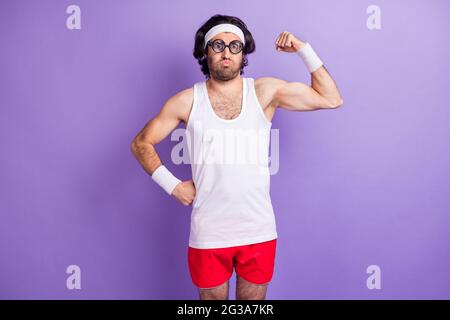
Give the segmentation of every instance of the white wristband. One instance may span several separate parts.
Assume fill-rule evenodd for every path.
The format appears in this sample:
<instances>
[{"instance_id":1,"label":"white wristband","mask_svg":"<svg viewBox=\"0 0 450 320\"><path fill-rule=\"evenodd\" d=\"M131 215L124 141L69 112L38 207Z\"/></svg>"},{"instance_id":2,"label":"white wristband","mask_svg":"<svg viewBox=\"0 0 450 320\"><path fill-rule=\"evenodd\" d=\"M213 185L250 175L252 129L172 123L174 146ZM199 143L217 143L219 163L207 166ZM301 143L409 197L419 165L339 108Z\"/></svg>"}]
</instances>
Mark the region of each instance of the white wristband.
<instances>
[{"instance_id":1,"label":"white wristband","mask_svg":"<svg viewBox=\"0 0 450 320\"><path fill-rule=\"evenodd\" d=\"M322 61L320 59L309 43L306 43L304 47L300 50L296 52L302 59L310 72L314 72L315 71L323 65Z\"/></svg>"},{"instance_id":2,"label":"white wristband","mask_svg":"<svg viewBox=\"0 0 450 320\"><path fill-rule=\"evenodd\" d=\"M177 178L163 165L161 165L153 172L151 176L154 181L160 186L171 196L172 192L177 184L182 181Z\"/></svg>"}]
</instances>

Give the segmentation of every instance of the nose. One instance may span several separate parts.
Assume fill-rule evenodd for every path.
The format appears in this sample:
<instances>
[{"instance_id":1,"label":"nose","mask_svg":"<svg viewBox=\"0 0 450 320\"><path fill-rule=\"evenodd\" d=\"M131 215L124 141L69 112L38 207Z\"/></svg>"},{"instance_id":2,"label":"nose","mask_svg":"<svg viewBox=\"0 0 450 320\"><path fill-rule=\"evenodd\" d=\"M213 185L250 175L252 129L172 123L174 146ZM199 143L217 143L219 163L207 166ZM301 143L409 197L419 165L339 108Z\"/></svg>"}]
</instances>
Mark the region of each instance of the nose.
<instances>
[{"instance_id":1,"label":"nose","mask_svg":"<svg viewBox=\"0 0 450 320\"><path fill-rule=\"evenodd\" d=\"M229 47L227 46L222 52L222 56L227 57L225 58L229 58L231 55L232 54Z\"/></svg>"}]
</instances>

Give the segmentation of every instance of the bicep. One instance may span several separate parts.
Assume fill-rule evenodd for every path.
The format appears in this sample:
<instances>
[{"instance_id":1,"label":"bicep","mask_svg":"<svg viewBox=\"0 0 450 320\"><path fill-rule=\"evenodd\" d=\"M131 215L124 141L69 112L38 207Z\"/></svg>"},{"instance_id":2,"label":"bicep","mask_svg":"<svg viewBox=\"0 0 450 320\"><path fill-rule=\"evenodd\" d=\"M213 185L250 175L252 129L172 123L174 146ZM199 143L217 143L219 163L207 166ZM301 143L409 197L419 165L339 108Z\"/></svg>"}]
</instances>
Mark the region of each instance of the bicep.
<instances>
[{"instance_id":1,"label":"bicep","mask_svg":"<svg viewBox=\"0 0 450 320\"><path fill-rule=\"evenodd\" d=\"M275 104L281 108L292 111L313 111L313 110L330 108L331 106L330 102L322 96L313 88L303 83L299 82L286 82L280 85L279 85L274 95Z\"/></svg>"}]
</instances>

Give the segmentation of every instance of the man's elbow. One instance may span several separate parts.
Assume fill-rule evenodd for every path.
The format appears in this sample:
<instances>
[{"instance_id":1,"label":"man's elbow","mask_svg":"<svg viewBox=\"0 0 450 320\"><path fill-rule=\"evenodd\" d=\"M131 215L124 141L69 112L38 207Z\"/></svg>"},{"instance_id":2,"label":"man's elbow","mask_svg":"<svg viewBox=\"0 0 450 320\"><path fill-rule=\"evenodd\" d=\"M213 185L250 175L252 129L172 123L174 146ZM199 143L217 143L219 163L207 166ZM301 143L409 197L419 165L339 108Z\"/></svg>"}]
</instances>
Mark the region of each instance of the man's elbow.
<instances>
[{"instance_id":1,"label":"man's elbow","mask_svg":"<svg viewBox=\"0 0 450 320\"><path fill-rule=\"evenodd\" d=\"M138 146L135 138L131 143L130 145L130 149L133 154L136 154L138 151Z\"/></svg>"},{"instance_id":2,"label":"man's elbow","mask_svg":"<svg viewBox=\"0 0 450 320\"><path fill-rule=\"evenodd\" d=\"M130 149L132 153L136 155L142 152L142 151L145 147L145 143L144 143L137 137L131 142Z\"/></svg>"},{"instance_id":3,"label":"man's elbow","mask_svg":"<svg viewBox=\"0 0 450 320\"><path fill-rule=\"evenodd\" d=\"M340 99L329 101L330 104L329 105L330 110L331 109L335 109L343 105L344 102L342 98L338 98Z\"/></svg>"}]
</instances>

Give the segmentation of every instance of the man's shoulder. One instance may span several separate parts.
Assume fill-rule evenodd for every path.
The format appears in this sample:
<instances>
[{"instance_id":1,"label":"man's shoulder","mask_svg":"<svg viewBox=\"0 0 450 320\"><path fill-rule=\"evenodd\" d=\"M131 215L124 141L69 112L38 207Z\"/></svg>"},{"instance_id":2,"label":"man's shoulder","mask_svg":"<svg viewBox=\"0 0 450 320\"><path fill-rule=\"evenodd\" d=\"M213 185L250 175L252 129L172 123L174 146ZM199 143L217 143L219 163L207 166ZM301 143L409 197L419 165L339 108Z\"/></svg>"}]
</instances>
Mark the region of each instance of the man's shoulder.
<instances>
[{"instance_id":1,"label":"man's shoulder","mask_svg":"<svg viewBox=\"0 0 450 320\"><path fill-rule=\"evenodd\" d=\"M193 87L186 88L180 91L175 95L179 101L185 104L191 104L194 94L194 87L192 86Z\"/></svg>"},{"instance_id":2,"label":"man's shoulder","mask_svg":"<svg viewBox=\"0 0 450 320\"><path fill-rule=\"evenodd\" d=\"M284 80L273 77L262 77L254 79L254 83L255 91L261 105L263 106L264 110L268 107L276 108L277 104L275 99L277 91L288 82Z\"/></svg>"},{"instance_id":3,"label":"man's shoulder","mask_svg":"<svg viewBox=\"0 0 450 320\"><path fill-rule=\"evenodd\" d=\"M194 87L192 86L193 87L186 88L179 91L172 95L168 100L169 104L174 104L181 107L182 108L187 108L191 106L193 101L194 93Z\"/></svg>"},{"instance_id":4,"label":"man's shoulder","mask_svg":"<svg viewBox=\"0 0 450 320\"><path fill-rule=\"evenodd\" d=\"M182 119L180 120L186 121L191 110L193 104L194 94L194 86L186 88L179 91L170 97L166 103L165 107L170 109L172 113L176 114L177 118Z\"/></svg>"}]
</instances>

